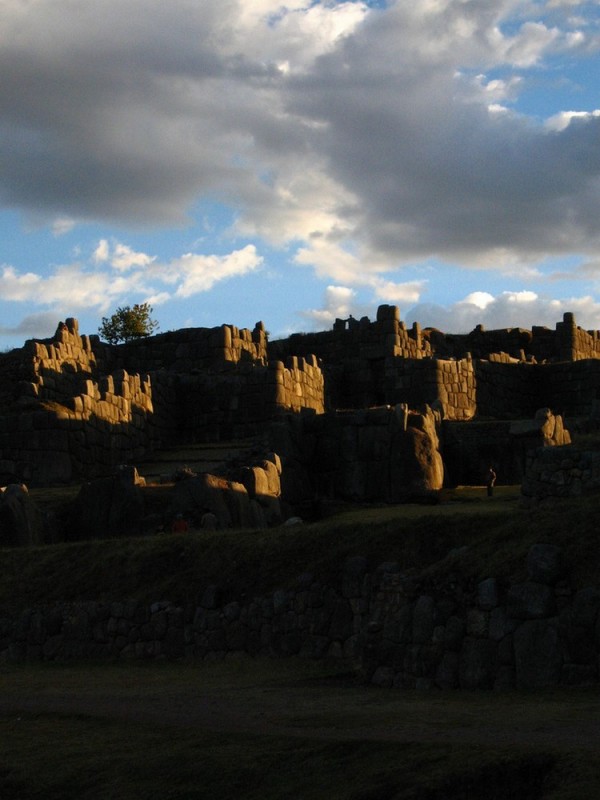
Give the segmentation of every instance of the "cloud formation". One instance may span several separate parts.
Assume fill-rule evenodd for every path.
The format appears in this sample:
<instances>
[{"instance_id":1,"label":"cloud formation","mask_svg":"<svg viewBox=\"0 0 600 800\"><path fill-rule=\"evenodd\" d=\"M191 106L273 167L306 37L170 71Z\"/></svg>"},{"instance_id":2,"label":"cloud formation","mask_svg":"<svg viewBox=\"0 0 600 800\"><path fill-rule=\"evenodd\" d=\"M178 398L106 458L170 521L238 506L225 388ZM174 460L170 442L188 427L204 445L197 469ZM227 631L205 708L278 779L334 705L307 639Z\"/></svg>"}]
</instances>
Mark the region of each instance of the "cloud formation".
<instances>
[{"instance_id":1,"label":"cloud formation","mask_svg":"<svg viewBox=\"0 0 600 800\"><path fill-rule=\"evenodd\" d=\"M225 255L205 255L189 253L167 262L161 262L156 257L135 251L123 243L101 240L87 261L78 261L57 267L49 277L30 272L20 274L13 266L6 265L0 269L0 295L3 300L47 306L66 306L74 311L91 308L103 313L115 304L126 302L133 295L153 304L163 303L175 297L185 298L207 291L220 281L242 276L259 268L263 261L253 244Z\"/></svg>"},{"instance_id":2,"label":"cloud formation","mask_svg":"<svg viewBox=\"0 0 600 800\"><path fill-rule=\"evenodd\" d=\"M187 253L161 259L103 237L89 259L58 266L50 276L5 265L0 272L0 292L10 301L40 300L103 311L132 294L158 304L208 291L218 282L259 269L263 244L287 249L291 268L306 267L328 284L322 306L304 314L314 325L351 311L359 317L363 298L425 309L426 281L401 279L403 266L432 262L535 277L544 259L571 253L593 258L600 244L600 110L591 107L554 109L546 117L527 115L518 101L541 75L558 86L560 58L584 62L600 49L597 4L572 0L540 0L529 5L509 0L395 0L386 3L298 0L175 0L163 4L150 0L79 0L74 14L72 0L5 0L0 6L0 109L0 204L65 237L79 222L160 227L183 225L200 199L217 200L236 212L232 233L244 240L226 255ZM473 294L445 311L466 326L475 314L510 325L526 306L529 320L557 314L552 301L509 294L484 299ZM570 304L597 320L596 303L586 295Z\"/></svg>"},{"instance_id":3,"label":"cloud formation","mask_svg":"<svg viewBox=\"0 0 600 800\"><path fill-rule=\"evenodd\" d=\"M573 312L578 325L585 329L592 330L600 330L600 303L590 296L562 298L558 299L540 295L533 291L511 292L507 291L494 296L488 293L476 292L453 304L446 306L424 303L418 304L406 312L406 321L411 325L415 320L425 327L434 327L446 332L465 333L472 331L479 323L490 329L500 329L516 327L530 330L534 324L554 329L557 322L561 321L565 312Z\"/></svg>"},{"instance_id":4,"label":"cloud formation","mask_svg":"<svg viewBox=\"0 0 600 800\"><path fill-rule=\"evenodd\" d=\"M148 0L81 0L74 15L69 0L9 0L0 7L1 44L1 201L35 216L59 220L92 219L149 223L181 221L197 196L214 192L239 205L241 227L277 241L351 238L384 267L432 255L484 265L501 248L527 262L551 251L590 250L598 245L598 181L600 177L600 118L590 110L556 117L548 128L512 112L490 113L490 99L501 105L528 70L556 52L583 52L590 40L581 3L577 29L567 15L574 4L556 2L535 4L535 19L519 18L519 5L510 0L396 2L376 11L364 3L270 2L248 4L241 0L159 3ZM494 69L503 69L509 77L487 79Z\"/></svg>"}]
</instances>

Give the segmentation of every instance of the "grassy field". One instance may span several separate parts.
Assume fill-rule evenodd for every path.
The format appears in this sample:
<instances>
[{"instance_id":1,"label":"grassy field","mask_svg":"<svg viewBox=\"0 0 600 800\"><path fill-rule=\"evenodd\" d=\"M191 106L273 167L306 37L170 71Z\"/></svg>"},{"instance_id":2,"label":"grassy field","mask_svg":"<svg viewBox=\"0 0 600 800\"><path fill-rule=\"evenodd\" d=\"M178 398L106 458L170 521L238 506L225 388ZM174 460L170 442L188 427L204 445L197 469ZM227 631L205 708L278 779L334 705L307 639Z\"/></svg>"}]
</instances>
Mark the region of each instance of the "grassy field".
<instances>
[{"instance_id":1,"label":"grassy field","mask_svg":"<svg viewBox=\"0 0 600 800\"><path fill-rule=\"evenodd\" d=\"M5 800L108 800L210 798L366 800L474 800L594 798L600 796L600 700L595 689L532 695L390 691L358 685L353 673L337 663L242 659L199 664L0 665L0 799ZM451 570L475 581L491 576L521 580L528 548L535 542L554 542L563 548L570 581L574 587L596 584L600 561L597 539L597 498L590 497L528 512L519 506L518 487L500 487L491 501L480 486L445 493L440 505L346 508L320 523L265 531L225 531L60 544L38 548L1 550L0 565L0 610L11 614L41 602L90 599L195 602L207 582L220 584L226 599L288 586L304 571L335 582L346 557L362 554L374 566L383 561L398 561L404 571L427 580L441 579Z\"/></svg>"},{"instance_id":2,"label":"grassy field","mask_svg":"<svg viewBox=\"0 0 600 800\"><path fill-rule=\"evenodd\" d=\"M176 603L195 603L207 583L219 583L225 599L258 594L293 585L300 573L309 572L335 584L346 558L356 555L365 556L373 568L383 561L398 561L404 572L433 579L452 570L476 581L488 577L524 579L525 557L534 542L553 542L563 547L569 575L574 587L595 584L600 570L600 552L597 546L597 497L587 497L532 511L520 508L518 487L500 487L490 501L481 487L469 487L447 492L438 506L405 505L338 509L337 513L318 523L264 530L200 532L183 535L153 535L142 538L110 539L0 550L0 609L11 613L35 604L60 600L170 600Z\"/></svg>"},{"instance_id":3,"label":"grassy field","mask_svg":"<svg viewBox=\"0 0 600 800\"><path fill-rule=\"evenodd\" d=\"M209 798L261 800L296 798L319 800L506 800L564 800L599 797L600 763L597 750L600 702L596 692L575 691L545 695L398 692L359 686L336 664L256 659L205 664L25 666L0 668L0 796L5 800L109 800Z\"/></svg>"}]
</instances>

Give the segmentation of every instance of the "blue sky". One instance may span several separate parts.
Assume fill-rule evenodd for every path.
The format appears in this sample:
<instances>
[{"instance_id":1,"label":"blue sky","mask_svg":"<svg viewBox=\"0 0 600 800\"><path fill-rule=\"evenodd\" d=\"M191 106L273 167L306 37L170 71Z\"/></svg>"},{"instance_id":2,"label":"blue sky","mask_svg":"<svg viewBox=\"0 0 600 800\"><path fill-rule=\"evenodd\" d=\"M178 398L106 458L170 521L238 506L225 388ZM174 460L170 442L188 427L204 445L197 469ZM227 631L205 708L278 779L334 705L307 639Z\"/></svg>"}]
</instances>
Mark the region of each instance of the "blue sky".
<instances>
[{"instance_id":1,"label":"blue sky","mask_svg":"<svg viewBox=\"0 0 600 800\"><path fill-rule=\"evenodd\" d=\"M92 333L117 306L150 301L161 330L231 323L246 328L263 319L272 337L330 327L335 317L373 315L381 302L399 305L402 318L456 333L481 323L488 327L553 325L569 310L583 327L600 329L600 3L571 0L399 0L387 3L241 0L3 0L0 13L0 349L21 345L26 338L51 336L60 320L75 315L83 332Z\"/></svg>"}]
</instances>

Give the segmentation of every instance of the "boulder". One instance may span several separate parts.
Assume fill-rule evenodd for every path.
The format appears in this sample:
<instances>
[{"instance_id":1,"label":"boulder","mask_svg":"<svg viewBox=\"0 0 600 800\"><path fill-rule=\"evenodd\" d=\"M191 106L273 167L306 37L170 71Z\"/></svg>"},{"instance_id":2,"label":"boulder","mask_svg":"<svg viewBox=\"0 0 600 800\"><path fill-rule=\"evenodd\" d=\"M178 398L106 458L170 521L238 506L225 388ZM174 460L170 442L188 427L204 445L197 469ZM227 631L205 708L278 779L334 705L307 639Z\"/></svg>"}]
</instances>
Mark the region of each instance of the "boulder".
<instances>
[{"instance_id":1,"label":"boulder","mask_svg":"<svg viewBox=\"0 0 600 800\"><path fill-rule=\"evenodd\" d=\"M118 467L115 475L90 481L83 484L75 501L72 526L72 539L97 539L140 535L142 531L142 522L144 515L144 502L141 488L144 480L139 478L135 468Z\"/></svg>"},{"instance_id":2,"label":"boulder","mask_svg":"<svg viewBox=\"0 0 600 800\"><path fill-rule=\"evenodd\" d=\"M507 592L507 613L509 617L516 619L537 619L552 616L555 612L555 598L552 589L544 584L530 581L512 585Z\"/></svg>"},{"instance_id":3,"label":"boulder","mask_svg":"<svg viewBox=\"0 0 600 800\"><path fill-rule=\"evenodd\" d=\"M23 484L11 484L0 489L0 546L28 546L42 544L44 539L44 518L31 499L27 487Z\"/></svg>"},{"instance_id":4,"label":"boulder","mask_svg":"<svg viewBox=\"0 0 600 800\"><path fill-rule=\"evenodd\" d=\"M242 494L248 499L245 490L240 484L236 484L234 489L231 481L206 473L194 478L190 478L178 482L174 485L172 503L173 514L182 514L187 518L199 523L203 515L208 511L212 512L218 519L219 528L228 528L236 524L240 524L238 519L234 519L230 507L238 503L243 503ZM239 495L236 501L227 495L232 493Z\"/></svg>"},{"instance_id":5,"label":"boulder","mask_svg":"<svg viewBox=\"0 0 600 800\"><path fill-rule=\"evenodd\" d=\"M497 655L498 648L496 643L488 639L481 639L466 637L461 650L459 660L459 688L471 690L480 689L488 689L492 687L496 669Z\"/></svg>"},{"instance_id":6,"label":"boulder","mask_svg":"<svg viewBox=\"0 0 600 800\"><path fill-rule=\"evenodd\" d=\"M528 620L518 627L514 635L514 648L516 675L516 685L518 689L540 689L558 685L561 675L563 661L559 639L559 627L557 618L543 620Z\"/></svg>"},{"instance_id":7,"label":"boulder","mask_svg":"<svg viewBox=\"0 0 600 800\"><path fill-rule=\"evenodd\" d=\"M565 570L563 560L563 554L561 548L555 545L542 543L539 543L532 546L529 551L527 558L527 570L530 580L549 585L553 585L563 575Z\"/></svg>"}]
</instances>

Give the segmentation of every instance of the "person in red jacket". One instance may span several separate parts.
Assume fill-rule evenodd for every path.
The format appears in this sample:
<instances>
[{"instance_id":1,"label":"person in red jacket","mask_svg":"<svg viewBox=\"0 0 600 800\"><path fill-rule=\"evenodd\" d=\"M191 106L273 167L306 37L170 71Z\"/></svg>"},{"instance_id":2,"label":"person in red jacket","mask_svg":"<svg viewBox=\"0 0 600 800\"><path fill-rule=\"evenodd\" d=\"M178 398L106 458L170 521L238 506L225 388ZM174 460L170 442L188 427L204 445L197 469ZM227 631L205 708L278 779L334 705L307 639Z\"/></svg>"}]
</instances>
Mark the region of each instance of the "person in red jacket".
<instances>
[{"instance_id":1,"label":"person in red jacket","mask_svg":"<svg viewBox=\"0 0 600 800\"><path fill-rule=\"evenodd\" d=\"M182 514L177 514L171 525L171 533L181 533L189 531L189 525L187 521Z\"/></svg>"}]
</instances>

